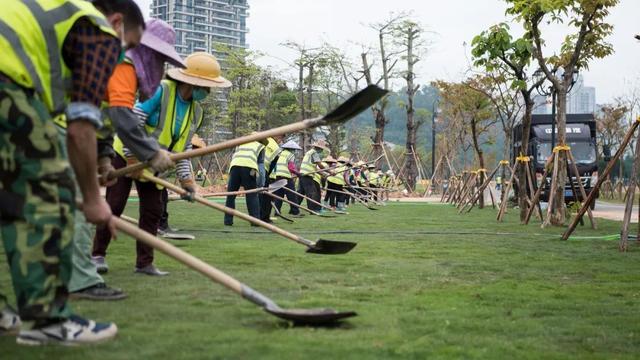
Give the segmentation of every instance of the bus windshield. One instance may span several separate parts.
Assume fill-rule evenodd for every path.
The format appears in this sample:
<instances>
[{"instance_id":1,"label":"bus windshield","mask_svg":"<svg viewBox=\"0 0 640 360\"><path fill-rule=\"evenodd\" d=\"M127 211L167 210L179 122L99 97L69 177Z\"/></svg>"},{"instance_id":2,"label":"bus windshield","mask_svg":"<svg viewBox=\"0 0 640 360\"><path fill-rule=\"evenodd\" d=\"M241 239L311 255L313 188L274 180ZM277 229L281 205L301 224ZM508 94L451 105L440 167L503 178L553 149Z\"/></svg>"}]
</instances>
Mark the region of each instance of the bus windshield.
<instances>
[{"instance_id":1,"label":"bus windshield","mask_svg":"<svg viewBox=\"0 0 640 360\"><path fill-rule=\"evenodd\" d=\"M596 162L596 151L595 147L592 143L588 142L572 142L567 144L571 147L572 154L577 164L592 164ZM537 144L537 159L538 163L545 163L548 158L551 154L552 150L551 143L549 142L542 142Z\"/></svg>"}]
</instances>

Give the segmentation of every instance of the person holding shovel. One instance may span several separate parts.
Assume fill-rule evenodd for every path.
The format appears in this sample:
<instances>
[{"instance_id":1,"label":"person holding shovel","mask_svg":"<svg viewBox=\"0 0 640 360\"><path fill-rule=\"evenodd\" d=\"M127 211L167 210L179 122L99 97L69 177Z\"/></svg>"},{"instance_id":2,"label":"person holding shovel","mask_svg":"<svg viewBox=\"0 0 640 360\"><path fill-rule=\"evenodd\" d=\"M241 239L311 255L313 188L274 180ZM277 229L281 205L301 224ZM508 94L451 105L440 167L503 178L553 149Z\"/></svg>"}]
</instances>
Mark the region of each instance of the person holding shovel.
<instances>
[{"instance_id":1,"label":"person holding shovel","mask_svg":"<svg viewBox=\"0 0 640 360\"><path fill-rule=\"evenodd\" d=\"M238 146L232 157L230 165L229 175L227 187L227 192L233 192L238 191L241 186L246 190L252 190L257 188L260 168L264 163L264 153L265 147L268 143L265 139L261 142L255 141ZM260 206L258 194L254 193L246 193L245 199L249 215L255 218L260 218ZM235 209L235 203L236 195L227 195L225 206L230 208ZM233 216L225 213L224 218L224 226L233 226Z\"/></svg>"},{"instance_id":2,"label":"person holding shovel","mask_svg":"<svg viewBox=\"0 0 640 360\"><path fill-rule=\"evenodd\" d=\"M322 212L323 210L321 206L316 204L321 202L321 188L322 176L316 171L328 168L325 164L322 163L322 157L323 151L330 151L324 140L318 140L312 144L312 148L304 156L300 168L301 177L299 183L299 188L298 192L306 196L315 201L315 203L311 201L307 200L307 207L313 211L318 212ZM299 199L300 203L303 199Z\"/></svg>"},{"instance_id":3,"label":"person holding shovel","mask_svg":"<svg viewBox=\"0 0 640 360\"><path fill-rule=\"evenodd\" d=\"M284 179L288 181L286 187L291 190L295 190L295 182L292 176L299 176L300 172L296 169L294 151L298 151L303 149L294 141L292 140L280 146L281 150L273 172L272 173L272 180L276 181ZM294 203L299 203L296 195L284 189L279 189L273 193L282 198L286 196L286 198ZM290 206L289 214L296 216L297 215L301 215L298 207L293 205ZM277 199L274 200L274 204L279 214L281 212L282 200Z\"/></svg>"},{"instance_id":4,"label":"person holding shovel","mask_svg":"<svg viewBox=\"0 0 640 360\"><path fill-rule=\"evenodd\" d=\"M191 148L190 140L202 124L203 112L199 102L206 98L212 87L230 87L230 82L221 76L220 64L213 55L202 52L192 53L185 61L187 69L171 68L167 74L168 79L162 81L152 97L141 103L136 104L136 111L144 120L146 132L156 138L160 146L170 152L177 153L185 151ZM156 235L163 209L162 194L162 187L140 179L141 171L118 179L117 183L107 189L106 197L114 214L121 215L127 202L133 181L135 181L140 201L140 212L139 227L152 235ZM154 255L153 248L137 241L135 273L155 276L163 276L169 273L160 270L153 265ZM125 147L121 138L117 137L114 141L114 148L117 154L113 162L114 168L118 169L139 162ZM195 193L195 182L191 173L191 167L188 159L178 162L176 171L182 187L190 193ZM110 239L104 231L98 231L94 242L93 257L106 257Z\"/></svg>"},{"instance_id":5,"label":"person holding shovel","mask_svg":"<svg viewBox=\"0 0 640 360\"><path fill-rule=\"evenodd\" d=\"M146 22L146 29L138 46L126 52L123 62L116 66L107 86L107 101L103 102L103 113L108 125L99 132L99 170L104 173L112 169L111 158L114 154L111 146L113 131L123 136L140 157L151 159L151 164L156 171L162 171L172 164L167 153L160 149L155 139L144 132L132 110L136 92L142 97L149 97L159 82L164 72L164 63L169 62L177 66L185 66L174 48L175 34L170 25L160 20L151 20ZM75 210L75 227L73 253L73 265L69 287L71 297L92 300L121 300L127 295L120 289L109 287L99 273L107 270L91 258L94 229L85 219L81 211ZM57 121L63 135L66 130L66 121Z\"/></svg>"},{"instance_id":6,"label":"person holding shovel","mask_svg":"<svg viewBox=\"0 0 640 360\"><path fill-rule=\"evenodd\" d=\"M16 342L28 345L59 344L72 345L97 343L114 338L118 327L112 323L98 323L75 315L68 303L68 288L72 267L76 180L83 197L83 211L87 221L105 227L111 237L114 226L109 206L100 195L98 177L96 131L103 126L99 108L111 73L126 49L139 44L144 28L144 18L133 0L95 0L91 2L76 0L56 1L35 0L4 2L0 18L0 91L0 150L5 160L0 162L0 236L6 252L20 317L4 309L0 310L0 330L19 331ZM54 118L65 118L67 147L59 137ZM20 318L31 326L21 328ZM0 294L1 307L6 297Z\"/></svg>"},{"instance_id":7,"label":"person holding shovel","mask_svg":"<svg viewBox=\"0 0 640 360\"><path fill-rule=\"evenodd\" d=\"M258 170L260 170L260 180L258 186L261 187L269 187L272 177L273 179L274 170L282 150L280 146L283 140L284 136L281 135L267 138L267 144L264 151L264 166ZM272 205L271 198L262 192L259 196L260 208L260 219L265 222L272 223L271 216Z\"/></svg>"},{"instance_id":8,"label":"person holding shovel","mask_svg":"<svg viewBox=\"0 0 640 360\"><path fill-rule=\"evenodd\" d=\"M330 165L328 167L332 167L339 162L341 165L334 170L334 174L327 177L327 190L324 201L326 205L330 206L338 214L347 214L345 204L344 186L347 184L347 168L345 164L349 161L344 157L340 157L338 161L330 156L323 160Z\"/></svg>"}]
</instances>

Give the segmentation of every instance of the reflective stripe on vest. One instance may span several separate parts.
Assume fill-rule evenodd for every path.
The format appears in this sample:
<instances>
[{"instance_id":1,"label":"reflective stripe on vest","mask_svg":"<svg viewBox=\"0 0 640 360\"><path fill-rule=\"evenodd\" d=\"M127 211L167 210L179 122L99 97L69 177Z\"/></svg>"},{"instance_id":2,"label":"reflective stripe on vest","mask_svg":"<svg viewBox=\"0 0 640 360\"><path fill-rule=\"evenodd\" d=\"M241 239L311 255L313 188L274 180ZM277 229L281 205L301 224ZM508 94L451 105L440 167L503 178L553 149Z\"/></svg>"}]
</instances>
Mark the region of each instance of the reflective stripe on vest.
<instances>
[{"instance_id":1,"label":"reflective stripe on vest","mask_svg":"<svg viewBox=\"0 0 640 360\"><path fill-rule=\"evenodd\" d=\"M272 174L276 178L280 177L285 178L291 178L292 176L290 171L288 167L289 162L294 161L294 154L289 151L285 149L280 154L274 170Z\"/></svg>"},{"instance_id":2,"label":"reflective stripe on vest","mask_svg":"<svg viewBox=\"0 0 640 360\"><path fill-rule=\"evenodd\" d=\"M265 148L264 160L265 168L266 169L268 170L273 159L274 159L279 148L279 147L278 143L272 138L270 137L267 139L268 143Z\"/></svg>"},{"instance_id":3,"label":"reflective stripe on vest","mask_svg":"<svg viewBox=\"0 0 640 360\"><path fill-rule=\"evenodd\" d=\"M233 156L230 164L230 168L236 166L245 167L253 169L258 170L258 160L260 152L266 147L259 142L255 141L245 144L238 146Z\"/></svg>"},{"instance_id":4,"label":"reflective stripe on vest","mask_svg":"<svg viewBox=\"0 0 640 360\"><path fill-rule=\"evenodd\" d=\"M344 179L344 172L346 171L346 167L344 165L338 167L334 170L333 171L337 174L333 175L332 175L327 178L327 181L332 183L335 184L344 186L346 183Z\"/></svg>"},{"instance_id":5,"label":"reflective stripe on vest","mask_svg":"<svg viewBox=\"0 0 640 360\"><path fill-rule=\"evenodd\" d=\"M71 87L71 72L64 62L61 49L69 31L78 19L86 17L102 31L115 37L117 36L104 16L90 2L82 0L25 0L3 2L3 7L0 13L0 49L3 49L0 58L0 70L19 85L26 88L34 89L52 115L64 112L66 97Z\"/></svg>"},{"instance_id":6,"label":"reflective stripe on vest","mask_svg":"<svg viewBox=\"0 0 640 360\"><path fill-rule=\"evenodd\" d=\"M145 124L145 129L149 135L157 139L160 146L172 152L176 153L183 152L187 143L193 136L202 124L203 118L203 112L201 106L196 102L192 101L179 129L179 133L175 132L174 126L177 114L175 110L177 99L177 83L172 80L163 80L161 84L162 88L162 94L161 107L158 119L158 124L154 127ZM120 138L116 136L114 140L114 150L124 158L123 144ZM194 123L194 118L197 119Z\"/></svg>"}]
</instances>

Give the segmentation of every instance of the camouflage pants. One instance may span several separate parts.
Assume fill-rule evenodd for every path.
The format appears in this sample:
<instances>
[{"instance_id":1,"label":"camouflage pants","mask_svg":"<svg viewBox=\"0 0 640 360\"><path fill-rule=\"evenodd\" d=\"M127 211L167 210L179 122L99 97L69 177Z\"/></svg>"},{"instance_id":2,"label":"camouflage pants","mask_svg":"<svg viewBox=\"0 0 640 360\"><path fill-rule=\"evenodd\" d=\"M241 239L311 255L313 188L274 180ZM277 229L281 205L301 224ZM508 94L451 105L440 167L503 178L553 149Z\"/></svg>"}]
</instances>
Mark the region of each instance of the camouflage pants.
<instances>
[{"instance_id":1,"label":"camouflage pants","mask_svg":"<svg viewBox=\"0 0 640 360\"><path fill-rule=\"evenodd\" d=\"M74 187L69 166L55 126L42 102L14 84L0 83L0 235L8 261L20 316L25 320L38 320L43 321L69 317L71 310L67 303L68 292L67 287L71 271L74 201Z\"/></svg>"}]
</instances>

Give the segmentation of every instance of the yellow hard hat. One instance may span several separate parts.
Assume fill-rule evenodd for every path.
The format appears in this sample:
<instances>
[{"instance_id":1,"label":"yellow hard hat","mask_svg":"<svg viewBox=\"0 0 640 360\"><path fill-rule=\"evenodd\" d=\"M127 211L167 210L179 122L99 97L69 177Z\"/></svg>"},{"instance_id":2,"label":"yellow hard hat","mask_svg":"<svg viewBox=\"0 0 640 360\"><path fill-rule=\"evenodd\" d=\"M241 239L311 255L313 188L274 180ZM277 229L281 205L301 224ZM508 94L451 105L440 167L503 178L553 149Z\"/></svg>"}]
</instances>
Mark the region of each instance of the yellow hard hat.
<instances>
[{"instance_id":1,"label":"yellow hard hat","mask_svg":"<svg viewBox=\"0 0 640 360\"><path fill-rule=\"evenodd\" d=\"M172 79L196 86L209 88L216 87L225 88L231 86L231 82L221 76L221 70L219 62L214 55L204 52L196 52L185 58L186 68L184 69L173 68L168 70L168 76Z\"/></svg>"}]
</instances>

